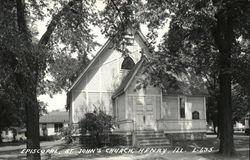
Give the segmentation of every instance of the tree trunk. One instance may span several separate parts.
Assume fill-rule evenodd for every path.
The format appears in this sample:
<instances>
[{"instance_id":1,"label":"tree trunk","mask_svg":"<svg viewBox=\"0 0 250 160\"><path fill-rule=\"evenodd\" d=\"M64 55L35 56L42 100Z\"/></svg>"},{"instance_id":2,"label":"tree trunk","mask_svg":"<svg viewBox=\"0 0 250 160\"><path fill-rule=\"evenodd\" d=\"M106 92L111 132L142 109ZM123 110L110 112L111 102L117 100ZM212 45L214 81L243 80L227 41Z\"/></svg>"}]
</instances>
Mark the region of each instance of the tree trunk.
<instances>
[{"instance_id":1,"label":"tree trunk","mask_svg":"<svg viewBox=\"0 0 250 160\"><path fill-rule=\"evenodd\" d=\"M219 152L226 156L232 156L234 153L233 133L232 115L231 98L231 76L230 74L220 73L219 77L220 91L220 105L219 110L220 120L220 145Z\"/></svg>"},{"instance_id":2,"label":"tree trunk","mask_svg":"<svg viewBox=\"0 0 250 160\"><path fill-rule=\"evenodd\" d=\"M40 149L39 130L39 108L37 100L37 96L36 91L37 93L38 73L38 62L37 64L36 60L34 64L34 59L32 55L29 55L34 54L30 52L26 54L25 53L23 58L27 64L27 68L25 75L24 73L20 75L19 83L23 93L24 94L26 98L24 103L26 115L27 140L27 149ZM24 39L26 46L31 45L31 43L30 39L31 39L27 26L25 16L25 0L16 0L17 15L17 19L20 35L22 35L25 37ZM35 152L37 153L27 153L27 159L30 160L41 160L40 153ZM30 74L26 75L28 72Z\"/></svg>"},{"instance_id":3,"label":"tree trunk","mask_svg":"<svg viewBox=\"0 0 250 160\"><path fill-rule=\"evenodd\" d=\"M2 130L0 130L0 143L2 143Z\"/></svg>"},{"instance_id":4,"label":"tree trunk","mask_svg":"<svg viewBox=\"0 0 250 160\"><path fill-rule=\"evenodd\" d=\"M220 138L220 126L221 128L220 116L219 112L220 108L220 99L219 95L216 95L216 100L217 104L216 102L217 112L217 128L218 126L217 131L217 138Z\"/></svg>"},{"instance_id":5,"label":"tree trunk","mask_svg":"<svg viewBox=\"0 0 250 160\"><path fill-rule=\"evenodd\" d=\"M27 100L25 102L26 115L27 139L27 149L40 149L39 132L39 106L37 100L37 94L36 94L38 79L38 62L34 64L34 61L29 58L33 56L26 55L26 57L24 58L28 65L31 72L31 74L28 78L23 76L22 75L21 82L21 86L23 93L27 96L28 96ZM76 3L81 2L81 0L73 0L69 2L68 3L68 4L63 7L61 11L54 16L46 31L39 42L38 45L46 45L48 42L52 33L63 15L64 14ZM17 16L17 21L20 34L24 36L26 41L27 41L27 44L31 44L30 39L31 41L31 39L26 22L25 15L25 0L16 0ZM32 154L28 153L27 155L28 159L33 160L40 160L41 158L39 153L36 153Z\"/></svg>"},{"instance_id":6,"label":"tree trunk","mask_svg":"<svg viewBox=\"0 0 250 160\"><path fill-rule=\"evenodd\" d=\"M26 113L27 119L26 123L27 129L27 149L40 149L39 130L39 110L36 94L32 95L31 94L30 101L25 102ZM40 155L39 153L35 153L33 154L27 153L27 158L30 160L40 160Z\"/></svg>"},{"instance_id":7,"label":"tree trunk","mask_svg":"<svg viewBox=\"0 0 250 160\"><path fill-rule=\"evenodd\" d=\"M248 76L247 80L248 78L247 84L247 88L246 86L247 92L247 96L248 102L247 100L248 104L248 111L250 111L250 74L249 72ZM250 71L250 63L248 66L248 71ZM250 54L248 57L248 61L250 62Z\"/></svg>"},{"instance_id":8,"label":"tree trunk","mask_svg":"<svg viewBox=\"0 0 250 160\"><path fill-rule=\"evenodd\" d=\"M248 105L248 111L250 111L250 81L249 81L249 84L247 88L247 105ZM250 68L250 67L249 67ZM249 79L250 80L250 79Z\"/></svg>"},{"instance_id":9,"label":"tree trunk","mask_svg":"<svg viewBox=\"0 0 250 160\"><path fill-rule=\"evenodd\" d=\"M219 63L219 101L218 114L219 118L218 120L220 135L220 142L219 153L225 156L231 156L235 153L234 149L233 134L232 113L231 96L231 80L232 76L231 63L231 57L232 47L234 39L233 26L232 24L233 18L230 11L228 7L223 7L216 13L215 18L217 19L217 23L214 29L213 35L216 47L219 49L218 63Z\"/></svg>"}]
</instances>

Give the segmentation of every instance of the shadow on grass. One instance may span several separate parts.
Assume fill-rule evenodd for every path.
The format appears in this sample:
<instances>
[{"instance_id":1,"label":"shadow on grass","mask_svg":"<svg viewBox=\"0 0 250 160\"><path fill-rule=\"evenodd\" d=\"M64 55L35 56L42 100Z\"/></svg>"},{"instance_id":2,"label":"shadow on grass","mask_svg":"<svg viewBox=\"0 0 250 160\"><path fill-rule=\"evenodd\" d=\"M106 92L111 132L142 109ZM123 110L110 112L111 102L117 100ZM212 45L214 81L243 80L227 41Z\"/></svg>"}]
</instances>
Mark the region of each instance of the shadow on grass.
<instances>
[{"instance_id":1,"label":"shadow on grass","mask_svg":"<svg viewBox=\"0 0 250 160\"><path fill-rule=\"evenodd\" d=\"M234 138L234 142L235 148L249 148L249 137L247 138Z\"/></svg>"},{"instance_id":2,"label":"shadow on grass","mask_svg":"<svg viewBox=\"0 0 250 160\"><path fill-rule=\"evenodd\" d=\"M206 153L200 154L200 156L209 160L249 160L249 150L247 151L237 151L235 155L231 157L226 157L220 154L218 153L220 152L210 153Z\"/></svg>"},{"instance_id":3,"label":"shadow on grass","mask_svg":"<svg viewBox=\"0 0 250 160\"><path fill-rule=\"evenodd\" d=\"M0 143L0 147L11 146L18 146L26 144L26 141L21 141L23 142L4 142Z\"/></svg>"},{"instance_id":4,"label":"shadow on grass","mask_svg":"<svg viewBox=\"0 0 250 160\"><path fill-rule=\"evenodd\" d=\"M18 157L12 157L14 158L10 157L1 157L1 160L26 160L27 159L26 156L20 156Z\"/></svg>"},{"instance_id":5,"label":"shadow on grass","mask_svg":"<svg viewBox=\"0 0 250 160\"><path fill-rule=\"evenodd\" d=\"M195 148L201 148L203 147L208 148L212 148L213 146L213 150L217 150L219 146L219 140L215 138L209 138L205 140L191 140L181 141L177 141L173 142L172 147L174 148L176 147L180 147L187 151L191 151Z\"/></svg>"},{"instance_id":6,"label":"shadow on grass","mask_svg":"<svg viewBox=\"0 0 250 160\"><path fill-rule=\"evenodd\" d=\"M1 151L0 156L1 159L1 155L7 155L8 154L9 155L13 155L21 152L23 150L21 149L15 149L13 150Z\"/></svg>"}]
</instances>

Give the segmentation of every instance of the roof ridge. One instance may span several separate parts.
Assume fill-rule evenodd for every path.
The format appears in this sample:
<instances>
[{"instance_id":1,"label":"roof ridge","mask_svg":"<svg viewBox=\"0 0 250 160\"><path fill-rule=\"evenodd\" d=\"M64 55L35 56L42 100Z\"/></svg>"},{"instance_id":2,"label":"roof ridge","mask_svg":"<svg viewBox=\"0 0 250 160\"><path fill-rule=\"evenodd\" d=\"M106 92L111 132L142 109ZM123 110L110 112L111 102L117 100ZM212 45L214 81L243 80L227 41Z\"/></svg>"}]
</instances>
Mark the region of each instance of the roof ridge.
<instances>
[{"instance_id":1,"label":"roof ridge","mask_svg":"<svg viewBox=\"0 0 250 160\"><path fill-rule=\"evenodd\" d=\"M110 37L101 48L97 53L96 55L91 61L87 67L82 71L74 82L71 86L67 91L68 94L77 84L78 84L80 80L89 69L94 63L96 60L110 43L114 41L112 40L116 37ZM133 33L134 35L138 34L139 38L140 37L147 47L148 47L148 43L149 44L146 38L143 34L140 29L135 29L131 28L132 31L133 29Z\"/></svg>"}]
</instances>

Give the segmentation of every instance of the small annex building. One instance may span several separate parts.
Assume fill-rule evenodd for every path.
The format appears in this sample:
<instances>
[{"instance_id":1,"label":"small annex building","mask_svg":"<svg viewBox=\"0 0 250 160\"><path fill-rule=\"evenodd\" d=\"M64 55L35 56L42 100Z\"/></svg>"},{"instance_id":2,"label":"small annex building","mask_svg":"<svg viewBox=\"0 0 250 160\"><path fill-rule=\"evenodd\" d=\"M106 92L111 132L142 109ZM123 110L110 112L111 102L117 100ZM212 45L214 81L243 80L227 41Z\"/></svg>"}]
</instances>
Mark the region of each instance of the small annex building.
<instances>
[{"instance_id":1,"label":"small annex building","mask_svg":"<svg viewBox=\"0 0 250 160\"><path fill-rule=\"evenodd\" d=\"M39 120L39 124L40 136L48 136L57 135L61 134L62 129L68 127L69 121L69 112L61 111L52 111L45 115L41 116Z\"/></svg>"},{"instance_id":2,"label":"small annex building","mask_svg":"<svg viewBox=\"0 0 250 160\"><path fill-rule=\"evenodd\" d=\"M142 87L138 87L139 81L144 75L142 74L145 68L147 61L151 54L148 48L147 40L141 31L131 29L130 34L133 34L133 41L131 46L127 46L130 53L126 56L114 49L112 39L109 39L103 46L83 72L79 76L67 92L67 106L69 110L69 120L71 125L77 126L77 124L86 112L91 112L95 108L99 108L103 110L114 117L117 125L114 131L115 134L129 135L137 131L160 131L166 134L173 135L182 139L199 139L204 138L206 130L206 90L204 87L199 89L195 88L188 83L183 85L183 90L175 90L166 88L163 92L161 87L149 85Z\"/></svg>"}]
</instances>

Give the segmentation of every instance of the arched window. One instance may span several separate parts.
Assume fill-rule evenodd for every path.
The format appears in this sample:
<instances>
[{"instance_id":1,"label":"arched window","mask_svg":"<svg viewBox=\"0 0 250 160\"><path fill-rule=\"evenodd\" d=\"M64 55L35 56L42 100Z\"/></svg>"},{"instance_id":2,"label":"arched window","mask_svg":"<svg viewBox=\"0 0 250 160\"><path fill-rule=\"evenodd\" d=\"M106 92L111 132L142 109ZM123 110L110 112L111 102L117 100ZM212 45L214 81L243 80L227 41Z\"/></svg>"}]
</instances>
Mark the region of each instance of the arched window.
<instances>
[{"instance_id":1,"label":"arched window","mask_svg":"<svg viewBox=\"0 0 250 160\"><path fill-rule=\"evenodd\" d=\"M194 111L193 113L192 111L192 119L199 119L199 112L198 111Z\"/></svg>"},{"instance_id":2,"label":"arched window","mask_svg":"<svg viewBox=\"0 0 250 160\"><path fill-rule=\"evenodd\" d=\"M121 67L121 69L125 69L130 70L135 66L135 64L133 60L130 56L126 56L123 61Z\"/></svg>"}]
</instances>

